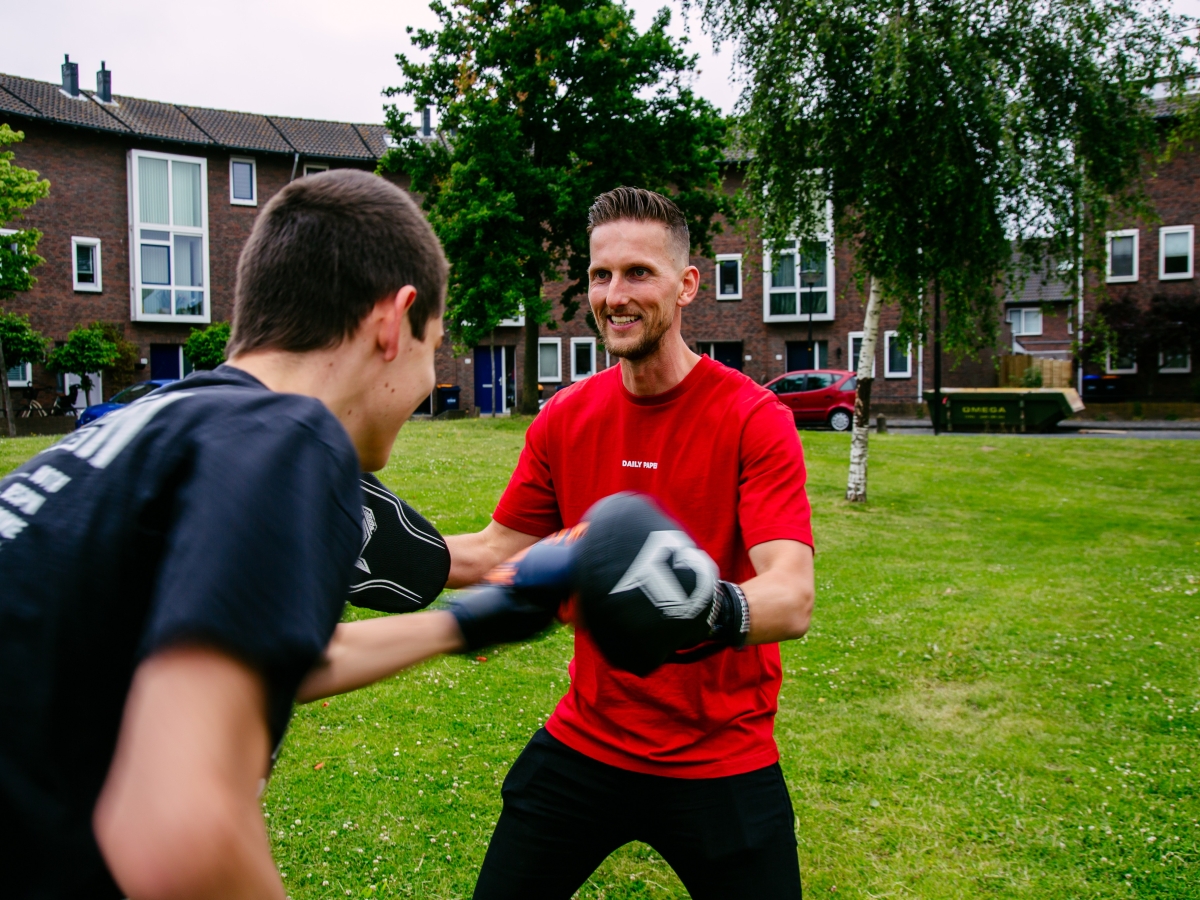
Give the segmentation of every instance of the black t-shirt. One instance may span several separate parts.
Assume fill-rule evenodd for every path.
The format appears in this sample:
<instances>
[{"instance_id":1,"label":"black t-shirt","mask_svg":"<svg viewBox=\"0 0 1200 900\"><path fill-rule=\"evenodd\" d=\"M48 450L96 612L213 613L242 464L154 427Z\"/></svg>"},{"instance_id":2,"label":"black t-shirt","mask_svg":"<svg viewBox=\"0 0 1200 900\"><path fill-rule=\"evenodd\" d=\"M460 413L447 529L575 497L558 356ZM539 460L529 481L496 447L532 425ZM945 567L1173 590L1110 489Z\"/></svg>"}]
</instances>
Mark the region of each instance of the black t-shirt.
<instances>
[{"instance_id":1,"label":"black t-shirt","mask_svg":"<svg viewBox=\"0 0 1200 900\"><path fill-rule=\"evenodd\" d=\"M75 432L0 481L0 849L6 897L119 897L91 835L91 813L111 760L128 687L138 662L166 646L190 641L221 648L258 669L267 688L269 726L274 743L283 737L299 682L325 648L346 602L347 576L360 550L362 509L357 455L345 431L329 411L314 398L272 392L247 373L225 365L161 389Z\"/></svg>"}]
</instances>

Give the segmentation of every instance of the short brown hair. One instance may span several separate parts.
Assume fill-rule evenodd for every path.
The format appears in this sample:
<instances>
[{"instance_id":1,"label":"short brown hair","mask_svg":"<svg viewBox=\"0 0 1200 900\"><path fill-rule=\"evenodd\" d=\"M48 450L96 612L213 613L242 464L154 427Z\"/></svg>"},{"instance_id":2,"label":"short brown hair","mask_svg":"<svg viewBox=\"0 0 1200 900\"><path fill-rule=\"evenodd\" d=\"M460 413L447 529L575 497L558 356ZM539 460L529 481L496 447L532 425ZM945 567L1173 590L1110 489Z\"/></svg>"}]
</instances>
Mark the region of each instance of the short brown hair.
<instances>
[{"instance_id":1,"label":"short brown hair","mask_svg":"<svg viewBox=\"0 0 1200 900\"><path fill-rule=\"evenodd\" d=\"M598 196L589 210L587 231L589 238L595 228L614 221L627 220L661 222L668 230L671 244L685 266L688 262L690 251L690 234L686 220L677 205L669 198L659 193L645 189L621 186Z\"/></svg>"},{"instance_id":2,"label":"short brown hair","mask_svg":"<svg viewBox=\"0 0 1200 900\"><path fill-rule=\"evenodd\" d=\"M403 191L383 178L361 170L339 169L293 181L271 199L259 216L239 260L229 355L264 349L304 352L331 347L352 334L378 301L407 285L416 287L416 297L408 313L414 337L423 341L428 321L442 314L448 269L441 245L414 202Z\"/></svg>"}]
</instances>

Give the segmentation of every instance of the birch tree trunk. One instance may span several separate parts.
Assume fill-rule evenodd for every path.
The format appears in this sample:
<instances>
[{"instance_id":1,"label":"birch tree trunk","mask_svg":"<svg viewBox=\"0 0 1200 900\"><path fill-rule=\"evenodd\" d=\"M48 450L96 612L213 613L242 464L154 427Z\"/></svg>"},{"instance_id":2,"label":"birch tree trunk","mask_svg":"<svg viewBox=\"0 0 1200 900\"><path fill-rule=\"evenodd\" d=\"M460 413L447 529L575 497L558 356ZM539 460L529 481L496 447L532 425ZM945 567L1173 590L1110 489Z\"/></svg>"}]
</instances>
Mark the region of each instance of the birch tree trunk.
<instances>
[{"instance_id":1,"label":"birch tree trunk","mask_svg":"<svg viewBox=\"0 0 1200 900\"><path fill-rule=\"evenodd\" d=\"M867 498L868 436L871 389L881 307L880 291L877 280L872 276L863 326L863 339L858 362L855 408L846 499L851 502L865 502Z\"/></svg>"}]
</instances>

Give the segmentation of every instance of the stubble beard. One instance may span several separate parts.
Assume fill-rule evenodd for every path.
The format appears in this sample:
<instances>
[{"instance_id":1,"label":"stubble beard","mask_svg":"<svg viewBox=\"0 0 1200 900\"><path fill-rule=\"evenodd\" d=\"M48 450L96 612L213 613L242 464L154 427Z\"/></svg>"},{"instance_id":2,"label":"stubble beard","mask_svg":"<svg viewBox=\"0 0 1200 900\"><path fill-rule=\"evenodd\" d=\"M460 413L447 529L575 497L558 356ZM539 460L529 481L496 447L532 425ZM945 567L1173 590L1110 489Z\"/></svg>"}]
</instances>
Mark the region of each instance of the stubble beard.
<instances>
[{"instance_id":1,"label":"stubble beard","mask_svg":"<svg viewBox=\"0 0 1200 900\"><path fill-rule=\"evenodd\" d=\"M629 343L618 344L611 336L610 324L606 315L601 321L601 336L604 340L605 348L611 356L636 362L647 358L657 351L664 337L670 329L671 319L664 317L651 318L643 311L642 320L643 329L640 337Z\"/></svg>"}]
</instances>

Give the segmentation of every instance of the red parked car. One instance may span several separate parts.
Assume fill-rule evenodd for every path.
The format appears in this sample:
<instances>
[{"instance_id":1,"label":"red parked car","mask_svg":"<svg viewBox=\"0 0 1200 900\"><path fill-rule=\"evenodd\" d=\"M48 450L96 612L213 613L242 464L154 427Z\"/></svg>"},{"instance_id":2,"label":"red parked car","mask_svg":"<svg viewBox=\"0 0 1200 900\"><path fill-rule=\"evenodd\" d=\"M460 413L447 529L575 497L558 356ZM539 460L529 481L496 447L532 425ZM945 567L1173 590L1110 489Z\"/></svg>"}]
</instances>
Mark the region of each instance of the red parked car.
<instances>
[{"instance_id":1,"label":"red parked car","mask_svg":"<svg viewBox=\"0 0 1200 900\"><path fill-rule=\"evenodd\" d=\"M797 424L826 424L835 431L843 432L850 428L853 420L856 384L856 373L844 370L821 369L789 372L767 383L765 387L776 394L781 402L791 409Z\"/></svg>"}]
</instances>

